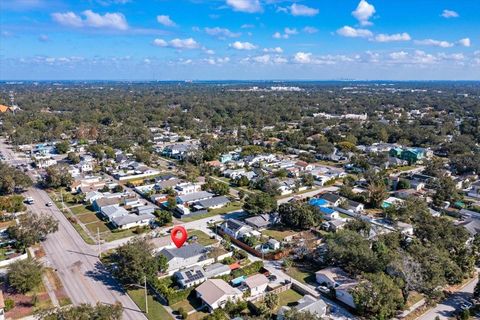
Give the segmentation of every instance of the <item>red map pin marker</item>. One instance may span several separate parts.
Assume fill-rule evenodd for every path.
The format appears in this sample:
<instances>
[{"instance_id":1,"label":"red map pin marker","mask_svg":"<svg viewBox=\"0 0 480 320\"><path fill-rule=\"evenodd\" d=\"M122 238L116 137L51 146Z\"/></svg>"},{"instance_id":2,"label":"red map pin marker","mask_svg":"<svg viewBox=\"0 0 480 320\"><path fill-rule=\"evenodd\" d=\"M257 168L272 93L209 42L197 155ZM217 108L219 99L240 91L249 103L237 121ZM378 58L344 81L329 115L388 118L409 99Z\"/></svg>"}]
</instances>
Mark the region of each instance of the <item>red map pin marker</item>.
<instances>
[{"instance_id":1,"label":"red map pin marker","mask_svg":"<svg viewBox=\"0 0 480 320\"><path fill-rule=\"evenodd\" d=\"M177 248L180 248L185 242L187 238L187 232L183 226L176 226L172 229L171 234L171 238ZM180 236L179 234L180 232Z\"/></svg>"}]
</instances>

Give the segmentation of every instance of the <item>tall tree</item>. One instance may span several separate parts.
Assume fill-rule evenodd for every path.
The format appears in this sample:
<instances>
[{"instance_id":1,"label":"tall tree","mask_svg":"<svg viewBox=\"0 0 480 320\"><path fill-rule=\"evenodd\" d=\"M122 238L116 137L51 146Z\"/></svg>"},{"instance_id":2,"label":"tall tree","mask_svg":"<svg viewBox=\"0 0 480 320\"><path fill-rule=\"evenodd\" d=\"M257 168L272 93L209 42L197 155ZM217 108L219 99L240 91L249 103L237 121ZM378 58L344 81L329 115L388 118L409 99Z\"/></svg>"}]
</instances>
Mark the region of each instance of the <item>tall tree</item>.
<instances>
[{"instance_id":1,"label":"tall tree","mask_svg":"<svg viewBox=\"0 0 480 320\"><path fill-rule=\"evenodd\" d=\"M360 283L354 290L352 295L358 311L363 315L367 317L372 317L378 319L390 319L395 315L396 311L401 309L403 307L404 301L401 291L395 281L383 273L378 273L376 274L366 274L365 277L366 281Z\"/></svg>"},{"instance_id":2,"label":"tall tree","mask_svg":"<svg viewBox=\"0 0 480 320\"><path fill-rule=\"evenodd\" d=\"M9 284L16 290L21 293L25 293L30 291L38 287L42 282L43 265L30 257L24 260L19 260L12 263L8 266L8 270L7 275Z\"/></svg>"},{"instance_id":3,"label":"tall tree","mask_svg":"<svg viewBox=\"0 0 480 320\"><path fill-rule=\"evenodd\" d=\"M58 231L58 222L54 217L43 214L42 215L35 213L29 213L21 216L20 217L17 224L9 227L7 231L11 237L17 240L17 245L24 248L28 247L45 239L48 234Z\"/></svg>"}]
</instances>

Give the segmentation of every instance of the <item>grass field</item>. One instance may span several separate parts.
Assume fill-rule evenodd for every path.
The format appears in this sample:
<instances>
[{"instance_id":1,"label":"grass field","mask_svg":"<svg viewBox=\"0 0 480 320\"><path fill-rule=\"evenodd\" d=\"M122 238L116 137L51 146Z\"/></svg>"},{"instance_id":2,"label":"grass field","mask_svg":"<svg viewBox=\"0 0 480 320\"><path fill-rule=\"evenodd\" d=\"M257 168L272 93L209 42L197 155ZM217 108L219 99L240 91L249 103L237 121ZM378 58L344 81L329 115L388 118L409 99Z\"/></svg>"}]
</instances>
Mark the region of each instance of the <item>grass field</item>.
<instances>
[{"instance_id":1,"label":"grass field","mask_svg":"<svg viewBox=\"0 0 480 320\"><path fill-rule=\"evenodd\" d=\"M286 273L292 277L293 278L303 283L308 284L316 284L315 271L305 267L292 266L292 267L288 269Z\"/></svg>"},{"instance_id":2,"label":"grass field","mask_svg":"<svg viewBox=\"0 0 480 320\"><path fill-rule=\"evenodd\" d=\"M94 213L87 213L83 214L79 214L77 215L77 219L81 221L82 223L86 224L99 221L98 220L98 219Z\"/></svg>"},{"instance_id":3,"label":"grass field","mask_svg":"<svg viewBox=\"0 0 480 320\"><path fill-rule=\"evenodd\" d=\"M91 211L84 206L82 205L78 206L75 206L70 208L73 214L77 215L89 213L92 213L92 211Z\"/></svg>"},{"instance_id":4,"label":"grass field","mask_svg":"<svg viewBox=\"0 0 480 320\"><path fill-rule=\"evenodd\" d=\"M144 315L150 320L166 319L164 320L174 319L166 310L163 306L150 295L148 295L148 314ZM136 289L134 290L128 290L127 293L141 310L145 313L145 304L144 289Z\"/></svg>"},{"instance_id":5,"label":"grass field","mask_svg":"<svg viewBox=\"0 0 480 320\"><path fill-rule=\"evenodd\" d=\"M297 301L303 297L302 295L291 289L285 291L278 294L279 300L279 306L287 306L291 307L291 306L296 304Z\"/></svg>"},{"instance_id":6,"label":"grass field","mask_svg":"<svg viewBox=\"0 0 480 320\"><path fill-rule=\"evenodd\" d=\"M199 215L189 217L187 216L180 219L183 222L189 222L198 220L210 217L221 214L225 214L230 212L235 211L242 209L243 204L240 202L233 202L228 205L222 208L212 210L207 213Z\"/></svg>"},{"instance_id":7,"label":"grass field","mask_svg":"<svg viewBox=\"0 0 480 320\"><path fill-rule=\"evenodd\" d=\"M283 241L284 238L292 235L297 233L291 230L269 229L265 229L267 230L262 231L262 235L273 238L278 241Z\"/></svg>"},{"instance_id":8,"label":"grass field","mask_svg":"<svg viewBox=\"0 0 480 320\"><path fill-rule=\"evenodd\" d=\"M208 246L213 244L217 242L217 240L213 239L211 239L209 235L200 230L187 230L188 235L189 237L193 236L197 236L198 238L198 243L204 246Z\"/></svg>"}]
</instances>

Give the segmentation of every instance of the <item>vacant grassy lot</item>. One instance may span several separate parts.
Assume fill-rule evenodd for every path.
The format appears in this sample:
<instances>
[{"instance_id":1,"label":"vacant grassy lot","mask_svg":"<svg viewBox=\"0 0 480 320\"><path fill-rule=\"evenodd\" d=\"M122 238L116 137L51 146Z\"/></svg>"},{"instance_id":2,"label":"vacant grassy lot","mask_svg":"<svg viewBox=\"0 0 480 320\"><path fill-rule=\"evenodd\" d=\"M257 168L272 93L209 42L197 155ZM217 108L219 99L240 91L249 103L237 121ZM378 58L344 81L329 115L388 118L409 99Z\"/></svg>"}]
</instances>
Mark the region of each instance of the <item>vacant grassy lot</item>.
<instances>
[{"instance_id":1,"label":"vacant grassy lot","mask_svg":"<svg viewBox=\"0 0 480 320\"><path fill-rule=\"evenodd\" d=\"M94 222L97 222L98 220L97 216L93 213L84 213L86 214L81 214L77 215L77 219L81 221L82 223L86 224Z\"/></svg>"},{"instance_id":2,"label":"vacant grassy lot","mask_svg":"<svg viewBox=\"0 0 480 320\"><path fill-rule=\"evenodd\" d=\"M209 235L200 230L191 230L187 230L187 232L189 237L195 236L199 237L198 238L197 242L202 245L204 246L208 246L213 244L217 242L217 240L213 239L211 239Z\"/></svg>"},{"instance_id":3,"label":"vacant grassy lot","mask_svg":"<svg viewBox=\"0 0 480 320\"><path fill-rule=\"evenodd\" d=\"M146 317L151 320L166 319L164 320L174 319L166 310L163 306L150 295L148 295L148 314L145 314ZM127 293L141 310L145 313L145 304L144 289L136 289L134 290L128 290Z\"/></svg>"},{"instance_id":4,"label":"vacant grassy lot","mask_svg":"<svg viewBox=\"0 0 480 320\"><path fill-rule=\"evenodd\" d=\"M296 232L293 231L288 229L282 230L284 229L269 229L262 231L262 235L273 238L278 241L283 241L284 238L292 235L296 233Z\"/></svg>"},{"instance_id":5,"label":"vacant grassy lot","mask_svg":"<svg viewBox=\"0 0 480 320\"><path fill-rule=\"evenodd\" d=\"M80 205L79 206L75 206L70 208L73 214L77 215L89 213L91 213L93 212L86 207L87 206Z\"/></svg>"},{"instance_id":6,"label":"vacant grassy lot","mask_svg":"<svg viewBox=\"0 0 480 320\"><path fill-rule=\"evenodd\" d=\"M217 215L225 214L231 212L241 210L243 205L241 202L233 202L228 205L222 208L210 210L208 213L203 214L194 216L190 216L182 217L180 220L183 222L189 222L198 220L210 217Z\"/></svg>"},{"instance_id":7,"label":"vacant grassy lot","mask_svg":"<svg viewBox=\"0 0 480 320\"><path fill-rule=\"evenodd\" d=\"M316 285L316 283L315 272L318 270L313 270L313 268L312 267L300 266L293 266L285 272L293 278L303 283Z\"/></svg>"},{"instance_id":8,"label":"vacant grassy lot","mask_svg":"<svg viewBox=\"0 0 480 320\"><path fill-rule=\"evenodd\" d=\"M290 307L296 304L297 301L303 297L302 295L295 291L291 289L285 291L278 294L279 300L279 306L288 306Z\"/></svg>"}]
</instances>

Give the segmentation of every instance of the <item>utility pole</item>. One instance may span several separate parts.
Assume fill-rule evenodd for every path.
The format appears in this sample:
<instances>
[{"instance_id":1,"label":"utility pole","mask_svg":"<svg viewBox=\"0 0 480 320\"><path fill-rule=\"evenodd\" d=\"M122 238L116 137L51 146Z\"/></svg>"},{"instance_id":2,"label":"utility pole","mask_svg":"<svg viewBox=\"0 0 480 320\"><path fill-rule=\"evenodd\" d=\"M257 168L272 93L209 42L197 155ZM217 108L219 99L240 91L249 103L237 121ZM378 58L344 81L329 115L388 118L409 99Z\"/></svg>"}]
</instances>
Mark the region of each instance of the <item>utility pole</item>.
<instances>
[{"instance_id":1,"label":"utility pole","mask_svg":"<svg viewBox=\"0 0 480 320\"><path fill-rule=\"evenodd\" d=\"M100 259L101 256L101 246L99 233L99 229L97 226L97 239L98 251L98 255Z\"/></svg>"},{"instance_id":2,"label":"utility pole","mask_svg":"<svg viewBox=\"0 0 480 320\"><path fill-rule=\"evenodd\" d=\"M145 302L146 314L148 314L148 301L147 288L146 275L144 275L144 281L145 297Z\"/></svg>"}]
</instances>

